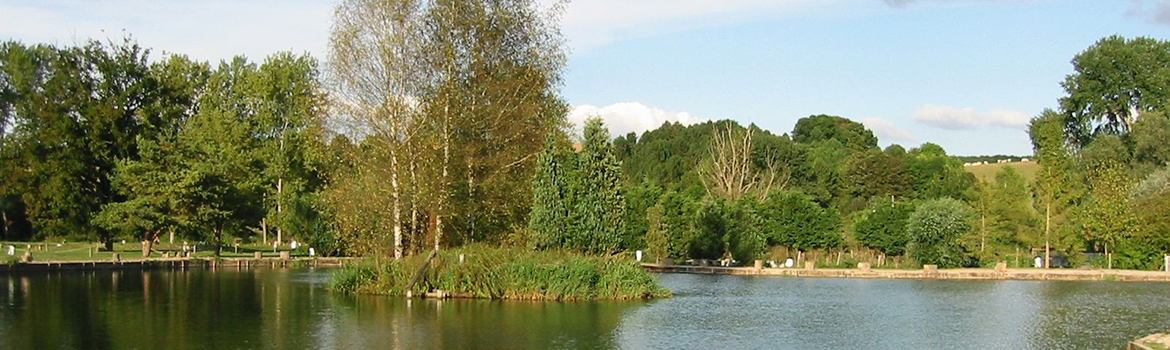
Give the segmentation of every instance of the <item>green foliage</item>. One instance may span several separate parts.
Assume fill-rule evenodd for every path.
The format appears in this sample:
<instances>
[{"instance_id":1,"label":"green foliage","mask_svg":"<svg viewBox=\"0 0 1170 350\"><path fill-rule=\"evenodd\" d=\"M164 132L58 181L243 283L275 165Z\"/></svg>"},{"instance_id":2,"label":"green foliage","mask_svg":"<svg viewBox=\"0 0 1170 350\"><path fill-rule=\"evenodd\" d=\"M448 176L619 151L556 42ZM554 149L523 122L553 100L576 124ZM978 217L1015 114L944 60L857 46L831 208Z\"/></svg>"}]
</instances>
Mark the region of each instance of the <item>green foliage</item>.
<instances>
[{"instance_id":1,"label":"green foliage","mask_svg":"<svg viewBox=\"0 0 1170 350\"><path fill-rule=\"evenodd\" d=\"M938 145L931 143L925 143L920 147L910 151L906 164L914 184L914 189L918 198L923 199L952 198L962 200L969 200L974 196L975 177L964 169L961 161L955 158L947 156L946 152Z\"/></svg>"},{"instance_id":2,"label":"green foliage","mask_svg":"<svg viewBox=\"0 0 1170 350\"><path fill-rule=\"evenodd\" d=\"M990 204L988 212L994 218L992 226L994 242L998 244L1021 247L1027 247L1027 243L1034 242L1039 224L1039 220L1031 202L1031 191L1026 181L1021 174L1011 167L1003 167L995 176L995 182L989 184Z\"/></svg>"},{"instance_id":3,"label":"green foliage","mask_svg":"<svg viewBox=\"0 0 1170 350\"><path fill-rule=\"evenodd\" d=\"M910 255L922 264L935 264L941 267L956 267L968 264L967 248L961 243L961 239L973 230L974 211L968 206L957 200L948 198L925 201L911 214L907 224L907 229L910 240L907 250Z\"/></svg>"},{"instance_id":4,"label":"green foliage","mask_svg":"<svg viewBox=\"0 0 1170 350\"><path fill-rule=\"evenodd\" d=\"M877 149L877 139L870 130L866 129L862 124L842 117L826 115L814 115L797 121L792 133L794 141L798 143L812 144L830 140L835 140L846 147L858 151Z\"/></svg>"},{"instance_id":5,"label":"green foliage","mask_svg":"<svg viewBox=\"0 0 1170 350\"><path fill-rule=\"evenodd\" d=\"M1170 118L1165 111L1160 110L1144 113L1134 124L1130 136L1133 142L1133 155L1136 161L1155 168L1170 165L1170 142L1166 142L1170 139Z\"/></svg>"},{"instance_id":6,"label":"green foliage","mask_svg":"<svg viewBox=\"0 0 1170 350\"><path fill-rule=\"evenodd\" d=\"M728 251L734 259L744 263L749 263L754 260L762 258L768 249L767 237L764 233L763 218L759 216L757 212L758 204L752 199L741 201L728 207L725 211L724 217L726 221L726 236Z\"/></svg>"},{"instance_id":7,"label":"green foliage","mask_svg":"<svg viewBox=\"0 0 1170 350\"><path fill-rule=\"evenodd\" d=\"M1085 231L1085 240L1103 244L1105 251L1109 252L1109 245L1113 245L1133 235L1136 219L1129 206L1130 183L1126 176L1125 170L1121 164L1110 162L1104 162L1091 169L1089 200L1081 207L1080 220Z\"/></svg>"},{"instance_id":8,"label":"green foliage","mask_svg":"<svg viewBox=\"0 0 1170 350\"><path fill-rule=\"evenodd\" d=\"M912 181L902 158L894 156L875 150L871 150L858 154L851 163L845 175L850 195L865 201L873 197L885 197L908 198L913 195Z\"/></svg>"},{"instance_id":9,"label":"green foliage","mask_svg":"<svg viewBox=\"0 0 1170 350\"><path fill-rule=\"evenodd\" d=\"M337 292L349 294L358 293L363 288L377 279L378 275L374 266L363 264L346 264L334 272L333 277L330 281L330 290Z\"/></svg>"},{"instance_id":10,"label":"green foliage","mask_svg":"<svg viewBox=\"0 0 1170 350\"><path fill-rule=\"evenodd\" d=\"M627 249L638 249L645 248L646 244L643 239L650 229L650 222L647 211L656 204L663 193L663 189L657 185L646 182L642 182L635 185L626 185L624 192L626 204L625 215L626 231L623 235L621 246ZM615 148L617 144L615 140Z\"/></svg>"},{"instance_id":11,"label":"green foliage","mask_svg":"<svg viewBox=\"0 0 1170 350\"><path fill-rule=\"evenodd\" d=\"M722 259L726 250L726 240L729 224L726 219L726 206L722 200L708 198L699 204L695 212L691 229L687 238L687 256L696 259Z\"/></svg>"},{"instance_id":12,"label":"green foliage","mask_svg":"<svg viewBox=\"0 0 1170 350\"><path fill-rule=\"evenodd\" d=\"M836 248L844 243L841 231L841 216L837 211L831 208L824 208L808 196L796 191L787 191L774 194L760 204L758 213L762 217L764 232L768 233L768 244L777 244L801 250L821 248Z\"/></svg>"},{"instance_id":13,"label":"green foliage","mask_svg":"<svg viewBox=\"0 0 1170 350\"><path fill-rule=\"evenodd\" d=\"M859 243L868 248L875 249L887 255L902 255L909 241L907 230L907 221L916 208L912 202L900 201L876 200L871 203L860 220L854 221L854 233Z\"/></svg>"},{"instance_id":14,"label":"green foliage","mask_svg":"<svg viewBox=\"0 0 1170 350\"><path fill-rule=\"evenodd\" d=\"M1074 73L1067 76L1062 84L1068 95L1060 99L1060 106L1067 116L1066 131L1072 141L1079 146L1087 145L1097 133L1122 134L1130 131L1139 114L1157 110L1164 111L1170 102L1170 80L1165 78L1170 75L1170 42L1146 37L1129 39L1115 35L1102 39L1072 59Z\"/></svg>"},{"instance_id":15,"label":"green foliage","mask_svg":"<svg viewBox=\"0 0 1170 350\"><path fill-rule=\"evenodd\" d=\"M584 127L584 139L582 150L578 155L577 168L578 175L573 183L574 201L575 206L571 215L574 224L571 229L575 235L568 240L569 248L587 252L607 254L619 251L625 229L625 201L622 191L622 180L621 165L613 154L608 131L599 118L589 118Z\"/></svg>"},{"instance_id":16,"label":"green foliage","mask_svg":"<svg viewBox=\"0 0 1170 350\"><path fill-rule=\"evenodd\" d=\"M575 155L569 154L563 146L549 145L538 157L538 171L533 183L534 202L529 228L537 232L535 245L544 248L562 248L598 254L609 254L627 247L622 244L632 240L626 239L625 214L626 204L621 185L621 166L612 153L608 132L599 118L590 118L585 125L585 140L581 152Z\"/></svg>"},{"instance_id":17,"label":"green foliage","mask_svg":"<svg viewBox=\"0 0 1170 350\"><path fill-rule=\"evenodd\" d=\"M648 251L655 257L683 259L690 255L692 243L696 238L695 230L693 226L696 208L696 204L692 198L684 194L674 191L667 191L659 199L658 203L648 210L647 215L650 226L645 239Z\"/></svg>"},{"instance_id":18,"label":"green foliage","mask_svg":"<svg viewBox=\"0 0 1170 350\"><path fill-rule=\"evenodd\" d=\"M583 255L561 251L534 251L521 248L496 248L478 244L474 244L454 249L440 251L413 290L413 294L420 295L431 290L443 290L458 296L476 298L537 300L598 300L662 298L670 296L670 291L658 287L656 279L627 256L617 257L600 257ZM425 258L422 254L391 262L379 269L373 271L376 277L371 278L368 268L357 267L342 271L333 281L334 290L371 294L404 295L406 285ZM459 263L459 255L464 256L464 263Z\"/></svg>"},{"instance_id":19,"label":"green foliage","mask_svg":"<svg viewBox=\"0 0 1170 350\"><path fill-rule=\"evenodd\" d=\"M543 151L537 155L537 162L533 184L533 207L530 213L529 228L536 232L531 243L537 248L564 247L571 232L572 190L571 185L575 179L576 159L569 149L565 141L556 139L551 133Z\"/></svg>"}]
</instances>

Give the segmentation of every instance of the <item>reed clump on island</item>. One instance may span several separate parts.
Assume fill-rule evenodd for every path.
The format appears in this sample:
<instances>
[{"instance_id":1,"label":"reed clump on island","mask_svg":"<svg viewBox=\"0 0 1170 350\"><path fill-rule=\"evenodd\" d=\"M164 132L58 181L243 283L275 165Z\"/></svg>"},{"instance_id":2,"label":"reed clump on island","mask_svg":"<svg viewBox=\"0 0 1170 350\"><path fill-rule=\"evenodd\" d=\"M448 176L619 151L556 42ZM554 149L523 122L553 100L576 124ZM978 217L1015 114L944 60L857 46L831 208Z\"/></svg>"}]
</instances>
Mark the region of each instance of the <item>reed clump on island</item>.
<instances>
[{"instance_id":1,"label":"reed clump on island","mask_svg":"<svg viewBox=\"0 0 1170 350\"><path fill-rule=\"evenodd\" d=\"M411 290L413 295L420 295L433 290L441 290L454 297L496 299L541 300L618 300L663 298L671 295L670 291L657 285L656 277L639 267L633 259L605 256L593 256L564 251L538 251L522 248L503 248L477 244L440 251ZM423 253L394 261L379 267L372 264L350 265L339 270L334 277L331 287L335 292L406 296L406 286L426 258ZM464 260L461 264L458 258L462 253Z\"/></svg>"}]
</instances>

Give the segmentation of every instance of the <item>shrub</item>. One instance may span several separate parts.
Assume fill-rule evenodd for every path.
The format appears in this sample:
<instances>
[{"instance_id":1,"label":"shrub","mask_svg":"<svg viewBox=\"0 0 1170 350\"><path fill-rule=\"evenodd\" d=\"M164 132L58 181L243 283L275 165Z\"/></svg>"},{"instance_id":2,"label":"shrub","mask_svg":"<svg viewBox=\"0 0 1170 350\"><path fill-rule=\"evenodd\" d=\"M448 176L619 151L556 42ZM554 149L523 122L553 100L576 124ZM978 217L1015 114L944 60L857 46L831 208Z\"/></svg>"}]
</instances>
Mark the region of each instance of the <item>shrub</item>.
<instances>
[{"instance_id":1,"label":"shrub","mask_svg":"<svg viewBox=\"0 0 1170 350\"><path fill-rule=\"evenodd\" d=\"M908 248L910 255L923 264L936 264L941 267L956 267L969 263L966 249L959 240L973 229L974 211L960 201L948 198L926 201L919 206L909 218L908 231L910 242Z\"/></svg>"}]
</instances>

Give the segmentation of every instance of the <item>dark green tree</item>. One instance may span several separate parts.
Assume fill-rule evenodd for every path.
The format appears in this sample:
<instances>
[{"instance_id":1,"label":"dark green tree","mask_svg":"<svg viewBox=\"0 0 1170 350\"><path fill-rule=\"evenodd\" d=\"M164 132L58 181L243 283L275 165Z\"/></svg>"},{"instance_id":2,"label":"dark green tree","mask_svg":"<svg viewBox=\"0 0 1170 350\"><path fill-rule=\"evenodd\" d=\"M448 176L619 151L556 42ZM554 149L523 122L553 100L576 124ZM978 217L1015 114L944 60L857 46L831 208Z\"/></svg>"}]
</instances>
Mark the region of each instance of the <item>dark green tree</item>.
<instances>
[{"instance_id":1,"label":"dark green tree","mask_svg":"<svg viewBox=\"0 0 1170 350\"><path fill-rule=\"evenodd\" d=\"M1060 99L1060 106L1066 117L1066 130L1071 140L1079 146L1087 145L1095 134L1102 133L1121 134L1129 132L1139 115L1158 110L1165 111L1170 103L1170 49L1170 42L1146 37L1129 39L1115 35L1102 39L1072 59L1074 73L1067 76L1062 84L1068 95Z\"/></svg>"},{"instance_id":2,"label":"dark green tree","mask_svg":"<svg viewBox=\"0 0 1170 350\"><path fill-rule=\"evenodd\" d=\"M975 179L973 175L964 169L961 161L946 154L942 147L932 143L925 143L919 148L911 150L906 161L907 167L914 184L914 190L919 199L952 198L962 200L970 200L974 194Z\"/></svg>"},{"instance_id":3,"label":"dark green tree","mask_svg":"<svg viewBox=\"0 0 1170 350\"><path fill-rule=\"evenodd\" d=\"M793 191L787 191L774 194L761 204L758 213L763 219L764 232L768 232L768 242L773 245L777 244L801 250L839 247L843 242L841 231L841 216L835 209L823 207L806 195Z\"/></svg>"},{"instance_id":4,"label":"dark green tree","mask_svg":"<svg viewBox=\"0 0 1170 350\"><path fill-rule=\"evenodd\" d=\"M887 255L902 255L905 251L909 238L907 231L907 221L916 208L912 202L902 201L891 201L883 199L873 201L867 209L861 219L854 223L854 233L859 243L868 248L877 250Z\"/></svg>"},{"instance_id":5,"label":"dark green tree","mask_svg":"<svg viewBox=\"0 0 1170 350\"><path fill-rule=\"evenodd\" d=\"M571 213L575 209L570 185L576 181L576 157L571 151L563 134L554 132L546 139L543 151L537 155L535 175L533 182L533 207L529 215L529 227L536 233L531 243L538 248L564 247L568 243L573 223Z\"/></svg>"},{"instance_id":6,"label":"dark green tree","mask_svg":"<svg viewBox=\"0 0 1170 350\"><path fill-rule=\"evenodd\" d=\"M570 246L583 251L604 254L616 252L621 248L622 237L625 232L625 201L621 186L622 180L621 165L613 153L608 130L603 124L600 118L590 118L585 122L582 149L578 156L577 167L578 175L573 189L574 195L574 206L572 218L574 223L574 236L569 239Z\"/></svg>"}]
</instances>

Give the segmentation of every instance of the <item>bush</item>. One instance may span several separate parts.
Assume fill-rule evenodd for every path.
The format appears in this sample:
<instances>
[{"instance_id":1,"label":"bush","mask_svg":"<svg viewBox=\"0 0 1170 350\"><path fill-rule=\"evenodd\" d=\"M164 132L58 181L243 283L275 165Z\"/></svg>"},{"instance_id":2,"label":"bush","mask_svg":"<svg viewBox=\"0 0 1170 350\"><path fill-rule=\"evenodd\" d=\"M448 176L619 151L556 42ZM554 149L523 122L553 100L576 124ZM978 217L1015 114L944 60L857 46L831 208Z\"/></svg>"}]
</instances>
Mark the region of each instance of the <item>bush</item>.
<instances>
[{"instance_id":1,"label":"bush","mask_svg":"<svg viewBox=\"0 0 1170 350\"><path fill-rule=\"evenodd\" d=\"M762 203L759 213L763 220L762 225L765 231L769 233L769 243L782 245L802 250L820 248L833 248L841 246L843 242L841 231L841 217L835 209L822 207L810 197L798 192L787 191L772 195Z\"/></svg>"},{"instance_id":2,"label":"bush","mask_svg":"<svg viewBox=\"0 0 1170 350\"><path fill-rule=\"evenodd\" d=\"M589 256L563 251L536 251L520 248L499 248L482 245L472 245L440 252L411 291L417 295L433 290L443 290L459 297L501 299L556 300L631 299L644 299L670 296L670 291L658 286L654 276L643 270L634 260L626 258ZM389 263L381 270L347 267L336 275L333 284L336 291L404 296L407 284L426 257L422 255L415 255ZM459 254L464 255L464 263L459 263Z\"/></svg>"},{"instance_id":3,"label":"bush","mask_svg":"<svg viewBox=\"0 0 1170 350\"><path fill-rule=\"evenodd\" d=\"M880 251L887 255L902 255L909 241L909 236L907 232L907 221L915 209L912 203L904 202L895 202L877 201L866 210L865 216L854 224L854 230L857 239L863 246Z\"/></svg>"},{"instance_id":4,"label":"bush","mask_svg":"<svg viewBox=\"0 0 1170 350\"><path fill-rule=\"evenodd\" d=\"M373 281L377 276L373 267L369 265L351 265L347 264L335 272L331 281L330 288L331 290L343 293L358 293L359 289Z\"/></svg>"},{"instance_id":5,"label":"bush","mask_svg":"<svg viewBox=\"0 0 1170 350\"><path fill-rule=\"evenodd\" d=\"M909 218L908 231L910 242L907 249L910 255L923 264L935 264L941 267L954 267L966 265L970 263L966 248L961 244L960 239L973 230L974 210L961 202L950 198L926 201L919 206Z\"/></svg>"}]
</instances>

